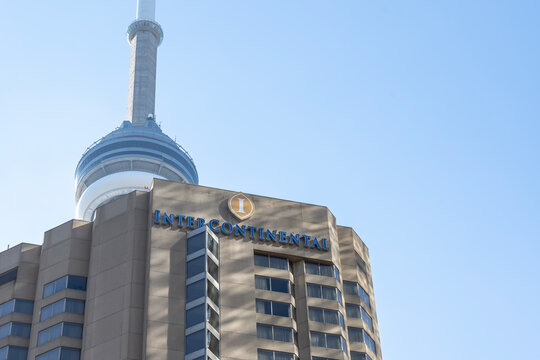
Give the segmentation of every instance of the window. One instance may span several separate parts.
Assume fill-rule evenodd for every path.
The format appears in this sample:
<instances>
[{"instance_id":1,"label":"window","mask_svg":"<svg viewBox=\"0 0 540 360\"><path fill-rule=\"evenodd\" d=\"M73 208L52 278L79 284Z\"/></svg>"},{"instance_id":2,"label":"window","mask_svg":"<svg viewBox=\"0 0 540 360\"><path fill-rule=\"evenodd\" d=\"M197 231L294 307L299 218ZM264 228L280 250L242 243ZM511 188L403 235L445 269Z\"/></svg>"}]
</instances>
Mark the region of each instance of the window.
<instances>
[{"instance_id":1,"label":"window","mask_svg":"<svg viewBox=\"0 0 540 360\"><path fill-rule=\"evenodd\" d=\"M83 277L68 275L54 281L45 285L43 293L43 299L67 288L82 291L86 291L86 286L87 278Z\"/></svg>"},{"instance_id":2,"label":"window","mask_svg":"<svg viewBox=\"0 0 540 360\"><path fill-rule=\"evenodd\" d=\"M219 341L210 330L207 333L207 345L209 350L214 354L219 357Z\"/></svg>"},{"instance_id":3,"label":"window","mask_svg":"<svg viewBox=\"0 0 540 360\"><path fill-rule=\"evenodd\" d=\"M293 343L293 329L291 328L276 326L260 324L258 322L257 327L257 337L261 339L265 339L269 340Z\"/></svg>"},{"instance_id":4,"label":"window","mask_svg":"<svg viewBox=\"0 0 540 360\"><path fill-rule=\"evenodd\" d=\"M10 322L6 324L1 326L0 327L0 339L10 336L13 336L25 338L30 338L30 329L31 325L17 322Z\"/></svg>"},{"instance_id":5,"label":"window","mask_svg":"<svg viewBox=\"0 0 540 360\"><path fill-rule=\"evenodd\" d=\"M204 329L188 335L187 334L185 343L186 349L186 354L189 354L204 348L206 344L206 340L205 331Z\"/></svg>"},{"instance_id":6,"label":"window","mask_svg":"<svg viewBox=\"0 0 540 360\"><path fill-rule=\"evenodd\" d=\"M78 338L82 338L83 324L70 323L66 322L62 322L43 330L38 333L38 346L46 343L60 337Z\"/></svg>"},{"instance_id":7,"label":"window","mask_svg":"<svg viewBox=\"0 0 540 360\"><path fill-rule=\"evenodd\" d=\"M305 264L306 268L306 273L314 275L317 275L329 277L334 277L337 279L336 280L340 281L339 271L336 266L331 265L319 264L321 263L307 262L307 260Z\"/></svg>"},{"instance_id":8,"label":"window","mask_svg":"<svg viewBox=\"0 0 540 360\"><path fill-rule=\"evenodd\" d=\"M31 314L33 313L33 307L34 303L33 301L17 299L12 299L0 305L0 318L6 315L14 312L18 313Z\"/></svg>"},{"instance_id":9,"label":"window","mask_svg":"<svg viewBox=\"0 0 540 360\"><path fill-rule=\"evenodd\" d=\"M40 321L44 321L57 315L61 313L65 313L84 314L85 303L84 300L71 299L67 298L66 299L62 299L56 302L46 306L41 309L41 314Z\"/></svg>"},{"instance_id":10,"label":"window","mask_svg":"<svg viewBox=\"0 0 540 360\"><path fill-rule=\"evenodd\" d=\"M290 293L290 284L289 280L284 279L267 277L255 275L255 285L257 289L266 290L285 293Z\"/></svg>"},{"instance_id":11,"label":"window","mask_svg":"<svg viewBox=\"0 0 540 360\"><path fill-rule=\"evenodd\" d=\"M370 300L369 296L365 290L358 284L354 282L344 281L343 282L344 290L346 294L355 295L360 297L360 298L369 309L371 309L370 304Z\"/></svg>"},{"instance_id":12,"label":"window","mask_svg":"<svg viewBox=\"0 0 540 360\"><path fill-rule=\"evenodd\" d=\"M286 258L284 258L272 256L260 254L255 254L254 257L254 262L256 266L266 267L271 268L286 270L288 270L288 262Z\"/></svg>"},{"instance_id":13,"label":"window","mask_svg":"<svg viewBox=\"0 0 540 360\"><path fill-rule=\"evenodd\" d=\"M352 304L346 304L346 312L348 317L355 318L360 318L367 324L369 328L373 331L373 322L371 317L364 308L358 305Z\"/></svg>"},{"instance_id":14,"label":"window","mask_svg":"<svg viewBox=\"0 0 540 360\"><path fill-rule=\"evenodd\" d=\"M292 312L291 311L291 304L281 302L273 301L268 300L256 299L256 312L258 313L278 316L287 317L291 317Z\"/></svg>"},{"instance_id":15,"label":"window","mask_svg":"<svg viewBox=\"0 0 540 360\"><path fill-rule=\"evenodd\" d=\"M37 360L80 360L80 349L69 348L63 347L59 347L47 352L40 355L35 358Z\"/></svg>"},{"instance_id":16,"label":"window","mask_svg":"<svg viewBox=\"0 0 540 360\"><path fill-rule=\"evenodd\" d=\"M350 342L361 342L365 343L368 348L375 354L376 354L376 348L374 340L366 333L366 331L360 328L348 327L349 339Z\"/></svg>"},{"instance_id":17,"label":"window","mask_svg":"<svg viewBox=\"0 0 540 360\"><path fill-rule=\"evenodd\" d=\"M295 355L290 353L281 352L268 350L261 349L257 349L257 356L258 354L257 360L295 360Z\"/></svg>"},{"instance_id":18,"label":"window","mask_svg":"<svg viewBox=\"0 0 540 360\"><path fill-rule=\"evenodd\" d=\"M220 327L219 320L219 316L217 312L209 305L207 305L207 317L208 321L213 328L218 331L219 331L219 325Z\"/></svg>"},{"instance_id":19,"label":"window","mask_svg":"<svg viewBox=\"0 0 540 360\"><path fill-rule=\"evenodd\" d=\"M6 346L2 348L0 348L0 359L3 360L26 360L27 358L28 349L26 348L19 347L13 346Z\"/></svg>"},{"instance_id":20,"label":"window","mask_svg":"<svg viewBox=\"0 0 540 360\"><path fill-rule=\"evenodd\" d=\"M351 360L373 360L365 353L355 352L351 351Z\"/></svg>"},{"instance_id":21,"label":"window","mask_svg":"<svg viewBox=\"0 0 540 360\"><path fill-rule=\"evenodd\" d=\"M201 279L201 280L195 282L188 285L187 284L186 297L186 302L189 302L194 300L205 296L205 279Z\"/></svg>"},{"instance_id":22,"label":"window","mask_svg":"<svg viewBox=\"0 0 540 360\"><path fill-rule=\"evenodd\" d=\"M190 278L198 274L205 272L205 256L200 256L187 262L187 278Z\"/></svg>"},{"instance_id":23,"label":"window","mask_svg":"<svg viewBox=\"0 0 540 360\"><path fill-rule=\"evenodd\" d=\"M187 255L193 254L194 253L200 250L205 248L205 243L206 235L205 231L187 239Z\"/></svg>"},{"instance_id":24,"label":"window","mask_svg":"<svg viewBox=\"0 0 540 360\"><path fill-rule=\"evenodd\" d=\"M344 339L339 335L330 334L312 331L311 332L311 345L317 347L330 348L335 349L339 349L345 352L347 352L346 344Z\"/></svg>"},{"instance_id":25,"label":"window","mask_svg":"<svg viewBox=\"0 0 540 360\"><path fill-rule=\"evenodd\" d=\"M207 295L210 300L217 306L219 306L219 291L213 284L210 280L207 280Z\"/></svg>"},{"instance_id":26,"label":"window","mask_svg":"<svg viewBox=\"0 0 540 360\"><path fill-rule=\"evenodd\" d=\"M307 283L307 293L309 297L311 297L337 301L341 304L342 303L341 296L341 292L334 287L316 284Z\"/></svg>"},{"instance_id":27,"label":"window","mask_svg":"<svg viewBox=\"0 0 540 360\"><path fill-rule=\"evenodd\" d=\"M344 320L342 315L339 311L335 310L319 308L315 307L308 307L309 316L309 320L324 323L340 325L344 329Z\"/></svg>"},{"instance_id":28,"label":"window","mask_svg":"<svg viewBox=\"0 0 540 360\"><path fill-rule=\"evenodd\" d=\"M1 286L9 282L16 280L18 271L18 267L16 267L1 274L0 275L0 286Z\"/></svg>"},{"instance_id":29,"label":"window","mask_svg":"<svg viewBox=\"0 0 540 360\"><path fill-rule=\"evenodd\" d=\"M189 328L200 323L206 322L205 321L205 314L206 316L205 309L205 304L201 304L188 310L186 310L186 328Z\"/></svg>"},{"instance_id":30,"label":"window","mask_svg":"<svg viewBox=\"0 0 540 360\"><path fill-rule=\"evenodd\" d=\"M355 255L357 267L361 270L360 271L366 275L367 275L367 268L366 263L356 251L355 250Z\"/></svg>"},{"instance_id":31,"label":"window","mask_svg":"<svg viewBox=\"0 0 540 360\"><path fill-rule=\"evenodd\" d=\"M208 250L217 258L215 259L219 259L219 245L215 239L210 235L208 235L207 246Z\"/></svg>"}]
</instances>

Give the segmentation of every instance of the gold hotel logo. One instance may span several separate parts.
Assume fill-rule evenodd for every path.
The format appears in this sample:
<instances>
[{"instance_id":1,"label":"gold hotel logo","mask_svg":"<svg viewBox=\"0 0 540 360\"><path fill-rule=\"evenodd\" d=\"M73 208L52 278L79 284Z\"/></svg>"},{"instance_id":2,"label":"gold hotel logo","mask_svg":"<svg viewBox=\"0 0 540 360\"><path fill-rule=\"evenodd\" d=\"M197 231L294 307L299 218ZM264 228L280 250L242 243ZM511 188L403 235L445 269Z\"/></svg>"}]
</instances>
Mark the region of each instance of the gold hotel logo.
<instances>
[{"instance_id":1,"label":"gold hotel logo","mask_svg":"<svg viewBox=\"0 0 540 360\"><path fill-rule=\"evenodd\" d=\"M242 193L237 193L230 198L228 202L228 207L232 214L238 219L242 221L247 219L252 216L255 210L255 207L253 203L247 196Z\"/></svg>"}]
</instances>

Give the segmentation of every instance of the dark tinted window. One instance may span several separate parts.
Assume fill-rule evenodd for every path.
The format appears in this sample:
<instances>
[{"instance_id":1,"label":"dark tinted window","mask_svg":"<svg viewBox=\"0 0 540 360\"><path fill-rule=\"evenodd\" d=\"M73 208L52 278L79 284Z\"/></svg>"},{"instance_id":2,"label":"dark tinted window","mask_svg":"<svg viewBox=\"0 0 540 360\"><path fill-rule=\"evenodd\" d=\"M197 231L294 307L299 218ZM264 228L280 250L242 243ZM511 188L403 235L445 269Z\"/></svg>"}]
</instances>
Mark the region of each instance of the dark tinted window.
<instances>
[{"instance_id":1,"label":"dark tinted window","mask_svg":"<svg viewBox=\"0 0 540 360\"><path fill-rule=\"evenodd\" d=\"M33 312L33 305L34 305L33 301L17 299L13 299L0 305L0 318L8 314L15 312L19 313L32 314Z\"/></svg>"},{"instance_id":2,"label":"dark tinted window","mask_svg":"<svg viewBox=\"0 0 540 360\"><path fill-rule=\"evenodd\" d=\"M205 322L205 304L202 304L197 306L186 311L186 328L188 328L195 325L200 323Z\"/></svg>"},{"instance_id":3,"label":"dark tinted window","mask_svg":"<svg viewBox=\"0 0 540 360\"><path fill-rule=\"evenodd\" d=\"M254 262L256 266L275 268L276 269L288 270L288 260L285 258L278 257L260 254L254 254Z\"/></svg>"},{"instance_id":4,"label":"dark tinted window","mask_svg":"<svg viewBox=\"0 0 540 360\"><path fill-rule=\"evenodd\" d=\"M289 280L282 279L276 278L271 278L271 287L272 291L285 293L289 293Z\"/></svg>"},{"instance_id":5,"label":"dark tinted window","mask_svg":"<svg viewBox=\"0 0 540 360\"><path fill-rule=\"evenodd\" d=\"M26 360L27 358L28 349L26 348L19 347L13 346L5 346L7 347L0 348L0 359L5 360Z\"/></svg>"},{"instance_id":6,"label":"dark tinted window","mask_svg":"<svg viewBox=\"0 0 540 360\"><path fill-rule=\"evenodd\" d=\"M185 342L186 350L186 354L189 354L194 352L200 349L203 349L206 345L206 332L205 330L201 330L199 331L186 336L186 344Z\"/></svg>"},{"instance_id":7,"label":"dark tinted window","mask_svg":"<svg viewBox=\"0 0 540 360\"><path fill-rule=\"evenodd\" d=\"M70 276L65 276L54 281L44 285L43 298L45 298L67 288L73 289L75 290L86 291L86 287L87 279L84 277L69 275Z\"/></svg>"},{"instance_id":8,"label":"dark tinted window","mask_svg":"<svg viewBox=\"0 0 540 360\"><path fill-rule=\"evenodd\" d=\"M217 281L219 281L219 268L217 264L209 257L207 257L207 270L210 275Z\"/></svg>"},{"instance_id":9,"label":"dark tinted window","mask_svg":"<svg viewBox=\"0 0 540 360\"><path fill-rule=\"evenodd\" d=\"M219 331L220 326L219 321L219 316L215 310L209 305L207 307L207 318L211 326L218 331Z\"/></svg>"},{"instance_id":10,"label":"dark tinted window","mask_svg":"<svg viewBox=\"0 0 540 360\"><path fill-rule=\"evenodd\" d=\"M219 357L219 341L209 330L207 333L208 339L207 337L208 343L208 349L214 354Z\"/></svg>"},{"instance_id":11,"label":"dark tinted window","mask_svg":"<svg viewBox=\"0 0 540 360\"><path fill-rule=\"evenodd\" d=\"M70 289L85 291L86 291L86 288L87 280L85 277L73 276L69 275L71 276L68 276L68 283L67 287Z\"/></svg>"},{"instance_id":12,"label":"dark tinted window","mask_svg":"<svg viewBox=\"0 0 540 360\"><path fill-rule=\"evenodd\" d=\"M0 275L0 286L1 286L9 282L16 280L17 277L18 267L16 267L1 274Z\"/></svg>"},{"instance_id":13,"label":"dark tinted window","mask_svg":"<svg viewBox=\"0 0 540 360\"><path fill-rule=\"evenodd\" d=\"M270 256L270 267L272 268L286 270L288 269L288 263L287 259L278 257Z\"/></svg>"},{"instance_id":14,"label":"dark tinted window","mask_svg":"<svg viewBox=\"0 0 540 360\"><path fill-rule=\"evenodd\" d=\"M206 238L206 234L207 233L203 232L187 239L187 255L189 255L195 253L195 252L205 248Z\"/></svg>"},{"instance_id":15,"label":"dark tinted window","mask_svg":"<svg viewBox=\"0 0 540 360\"><path fill-rule=\"evenodd\" d=\"M218 243L211 237L213 236L208 235L208 248L213 255L218 259L219 259L219 248Z\"/></svg>"},{"instance_id":16,"label":"dark tinted window","mask_svg":"<svg viewBox=\"0 0 540 360\"><path fill-rule=\"evenodd\" d=\"M0 327L0 339L10 336L14 336L24 338L30 338L30 324L27 324L15 322L10 322L1 326Z\"/></svg>"},{"instance_id":17,"label":"dark tinted window","mask_svg":"<svg viewBox=\"0 0 540 360\"><path fill-rule=\"evenodd\" d=\"M201 273L205 272L205 262L206 256L200 256L187 262L187 278L189 278Z\"/></svg>"},{"instance_id":18,"label":"dark tinted window","mask_svg":"<svg viewBox=\"0 0 540 360\"><path fill-rule=\"evenodd\" d=\"M202 279L198 281L191 284L187 285L186 298L186 302L189 302L194 300L205 296L205 279Z\"/></svg>"},{"instance_id":19,"label":"dark tinted window","mask_svg":"<svg viewBox=\"0 0 540 360\"><path fill-rule=\"evenodd\" d=\"M276 316L289 317L290 317L290 304L286 303L272 301L272 314Z\"/></svg>"},{"instance_id":20,"label":"dark tinted window","mask_svg":"<svg viewBox=\"0 0 540 360\"><path fill-rule=\"evenodd\" d=\"M219 306L219 292L217 288L208 280L207 282L208 290L208 297L212 300L215 305Z\"/></svg>"}]
</instances>

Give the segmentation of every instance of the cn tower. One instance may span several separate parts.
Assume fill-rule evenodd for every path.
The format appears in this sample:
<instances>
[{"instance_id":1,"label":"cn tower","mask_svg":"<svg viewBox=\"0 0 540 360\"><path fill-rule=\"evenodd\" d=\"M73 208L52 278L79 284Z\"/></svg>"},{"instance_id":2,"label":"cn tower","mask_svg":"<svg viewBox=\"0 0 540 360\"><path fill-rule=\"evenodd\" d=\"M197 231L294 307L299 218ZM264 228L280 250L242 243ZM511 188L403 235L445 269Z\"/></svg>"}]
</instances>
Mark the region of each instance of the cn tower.
<instances>
[{"instance_id":1,"label":"cn tower","mask_svg":"<svg viewBox=\"0 0 540 360\"><path fill-rule=\"evenodd\" d=\"M127 117L118 128L94 143L85 151L76 168L75 178L76 192L76 218L89 221L93 218L96 208L120 196L136 190L148 190L154 178L194 184L198 184L198 174L192 158L183 148L163 132L155 120L155 105L157 50L163 39L162 27L155 21L155 0L138 0L136 20L130 24L127 30L127 40L131 47Z\"/></svg>"}]
</instances>

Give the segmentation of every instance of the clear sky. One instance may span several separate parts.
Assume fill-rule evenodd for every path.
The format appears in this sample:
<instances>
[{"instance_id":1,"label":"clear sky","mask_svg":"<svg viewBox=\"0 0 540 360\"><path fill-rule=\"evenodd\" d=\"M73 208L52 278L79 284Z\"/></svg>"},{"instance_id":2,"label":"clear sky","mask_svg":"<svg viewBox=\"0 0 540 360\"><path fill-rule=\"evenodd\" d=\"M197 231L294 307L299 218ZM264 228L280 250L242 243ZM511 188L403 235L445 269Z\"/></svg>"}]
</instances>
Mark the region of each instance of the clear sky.
<instances>
[{"instance_id":1,"label":"clear sky","mask_svg":"<svg viewBox=\"0 0 540 360\"><path fill-rule=\"evenodd\" d=\"M340 224L354 227L370 249L383 356L387 360L540 359L540 244L540 123L540 1L488 0L401 1L329 0L187 1L157 0L157 17L166 34L158 55L157 118L165 132L184 146L194 158L203 185L329 206ZM124 32L135 16L135 1L2 0L3 39L0 46L1 164L0 249L22 242L41 243L43 232L74 217L74 169L86 147L118 126L126 117L129 51Z\"/></svg>"}]
</instances>

